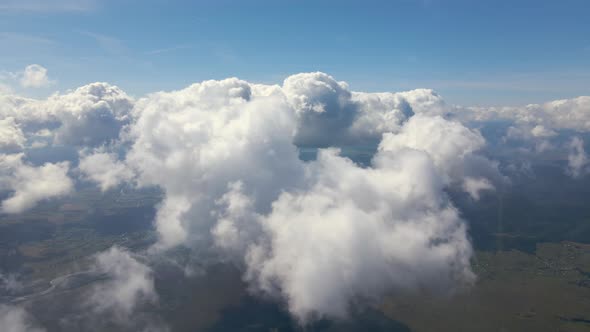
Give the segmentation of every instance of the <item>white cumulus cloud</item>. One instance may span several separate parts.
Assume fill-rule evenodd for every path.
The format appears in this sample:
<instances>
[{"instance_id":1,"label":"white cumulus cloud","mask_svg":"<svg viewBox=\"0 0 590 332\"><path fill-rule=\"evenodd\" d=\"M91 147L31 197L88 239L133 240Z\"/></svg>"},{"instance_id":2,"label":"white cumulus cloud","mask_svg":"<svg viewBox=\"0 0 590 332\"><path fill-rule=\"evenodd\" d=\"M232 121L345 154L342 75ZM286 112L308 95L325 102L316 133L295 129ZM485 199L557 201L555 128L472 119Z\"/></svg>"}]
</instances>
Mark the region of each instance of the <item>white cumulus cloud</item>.
<instances>
[{"instance_id":1,"label":"white cumulus cloud","mask_svg":"<svg viewBox=\"0 0 590 332\"><path fill-rule=\"evenodd\" d=\"M36 88L45 87L51 85L52 81L48 78L47 73L47 69L40 65L36 64L32 64L27 66L24 70L21 76L20 81L21 86L27 88Z\"/></svg>"},{"instance_id":2,"label":"white cumulus cloud","mask_svg":"<svg viewBox=\"0 0 590 332\"><path fill-rule=\"evenodd\" d=\"M79 168L87 179L96 183L97 183L103 192L119 185L120 183L130 181L134 176L133 172L118 160L114 154L102 152L97 152L89 154L84 154L80 159Z\"/></svg>"},{"instance_id":3,"label":"white cumulus cloud","mask_svg":"<svg viewBox=\"0 0 590 332\"><path fill-rule=\"evenodd\" d=\"M461 186L465 177L490 178L490 183L501 177L495 164L476 152L486 144L482 136L457 122L448 120L415 105L423 98L439 106L440 100L429 91L410 92L400 95L352 94L346 85L323 73L309 73L287 77L283 86L262 86L235 79L197 83L179 91L155 93L138 100L125 139L132 146L121 161L109 156L107 165L127 165L140 185L160 187L166 195L156 214L156 227L160 236L158 248L163 249L181 245L207 250L218 249L244 264L247 279L254 289L285 299L293 315L304 320L316 314L343 316L356 299L377 300L382 292L425 289L449 291L474 280L469 265L471 250L464 223L443 189L449 186ZM371 166L362 168L332 149L320 151L317 160L305 163L298 158L297 145L325 146L353 143L360 131L371 134L377 142L387 133ZM374 117L392 122L382 126ZM379 115L370 114L373 105ZM414 108L420 109L420 115L414 115Z\"/></svg>"},{"instance_id":4,"label":"white cumulus cloud","mask_svg":"<svg viewBox=\"0 0 590 332\"><path fill-rule=\"evenodd\" d=\"M108 250L101 253L96 256L96 266L95 268L97 272L106 274L109 280L95 287L91 296L88 300L93 310L100 312L107 312L122 319L128 318L132 314L136 307L144 303L152 303L158 300L154 287L154 282L151 269L146 265L136 259L126 250L117 247L113 247Z\"/></svg>"},{"instance_id":5,"label":"white cumulus cloud","mask_svg":"<svg viewBox=\"0 0 590 332\"><path fill-rule=\"evenodd\" d=\"M358 300L377 301L386 293L424 290L450 292L458 286L472 283L474 276L469 266L472 249L466 235L466 229L456 210L443 192L444 184L434 163L425 152L412 149L405 149L395 152L379 151L371 168L362 168L345 158L339 156L337 150L321 150L317 160L308 165L307 185L305 189L285 192L273 203L271 212L260 216L259 220L263 228L263 236L248 249L246 259L248 266L247 278L264 292L281 296L288 302L290 313L302 320L319 315L345 317L351 304Z\"/></svg>"},{"instance_id":6,"label":"white cumulus cloud","mask_svg":"<svg viewBox=\"0 0 590 332\"><path fill-rule=\"evenodd\" d=\"M13 152L21 150L24 146L26 140L22 131L16 122L14 118L8 117L4 119L0 119L0 152Z\"/></svg>"},{"instance_id":7,"label":"white cumulus cloud","mask_svg":"<svg viewBox=\"0 0 590 332\"><path fill-rule=\"evenodd\" d=\"M433 116L418 114L410 118L398 134L386 133L379 146L379 150L394 152L409 148L426 152L439 170L442 177L447 184L460 186L465 177L484 177L499 183L505 180L498 170L497 164L480 155L475 153L485 146L485 140L480 133L464 126L460 122L447 120L437 115Z\"/></svg>"},{"instance_id":8,"label":"white cumulus cloud","mask_svg":"<svg viewBox=\"0 0 590 332\"><path fill-rule=\"evenodd\" d=\"M55 94L45 99L40 100L25 98L13 95L0 95L0 116L12 117L32 134L41 130L47 130L52 137L55 144L86 147L91 146L100 146L118 138L121 130L130 121L130 114L134 100L117 87L104 83L93 83L63 94Z\"/></svg>"},{"instance_id":9,"label":"white cumulus cloud","mask_svg":"<svg viewBox=\"0 0 590 332\"><path fill-rule=\"evenodd\" d=\"M73 182L68 176L69 162L51 163L45 163L44 165L36 167L28 164L22 160L24 154L20 153L18 154L0 154L0 189L13 192L8 198L1 202L2 211L6 213L19 213L34 206L41 200L62 196L70 193L73 188Z\"/></svg>"},{"instance_id":10,"label":"white cumulus cloud","mask_svg":"<svg viewBox=\"0 0 590 332\"><path fill-rule=\"evenodd\" d=\"M561 139L590 130L589 96L520 107L474 108L447 105L439 94L429 89L377 93L357 92L323 72L289 75L281 85L253 84L236 78L198 82L178 91L156 92L134 100L117 87L104 83L94 83L38 101L7 94L0 95L0 147L5 150L0 159L0 188L11 195L1 204L4 212L20 212L43 199L65 195L73 189L68 162L53 162L35 166L26 161L29 148L48 149L61 146L73 148L80 163L74 173L79 179L95 182L104 192L126 182L141 187L157 187L164 193L153 223L160 238L150 254L157 255L176 246L186 246L196 254L236 261L251 289L283 300L292 314L302 321L317 316L345 316L355 303L378 302L381 295L424 290L447 293L474 282L469 263L472 255L466 223L448 195L448 189L461 190L477 201L484 192L492 192L507 182L489 150L485 124L495 121L505 123L497 136L501 152L516 142L522 150L553 154ZM113 310L129 316L140 304L157 300L150 268L124 249L114 248L97 257L97 268L112 278L95 291L89 302L102 313ZM583 139L575 137L568 145L569 153L557 156L575 178L585 173L588 164ZM338 148L368 144L377 150L370 161L360 165L343 156ZM320 148L316 159L304 162L298 157L301 148ZM528 154L522 154L521 166L528 165Z\"/></svg>"}]
</instances>

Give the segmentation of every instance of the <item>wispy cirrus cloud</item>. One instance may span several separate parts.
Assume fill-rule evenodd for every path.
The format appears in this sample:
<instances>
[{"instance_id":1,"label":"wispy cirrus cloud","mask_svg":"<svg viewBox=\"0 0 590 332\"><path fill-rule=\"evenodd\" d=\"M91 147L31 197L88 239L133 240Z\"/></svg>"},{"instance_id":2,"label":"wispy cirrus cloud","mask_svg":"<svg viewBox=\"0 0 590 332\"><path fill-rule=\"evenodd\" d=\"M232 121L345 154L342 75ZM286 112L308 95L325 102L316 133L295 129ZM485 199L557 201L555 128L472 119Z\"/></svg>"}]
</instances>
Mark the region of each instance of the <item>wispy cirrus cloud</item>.
<instances>
[{"instance_id":1,"label":"wispy cirrus cloud","mask_svg":"<svg viewBox=\"0 0 590 332\"><path fill-rule=\"evenodd\" d=\"M82 30L77 32L80 34L91 38L95 40L99 47L106 52L112 55L123 55L129 52L129 49L126 45L121 39L104 34L87 31Z\"/></svg>"},{"instance_id":2,"label":"wispy cirrus cloud","mask_svg":"<svg viewBox=\"0 0 590 332\"><path fill-rule=\"evenodd\" d=\"M193 47L189 45L183 44L179 45L177 45L173 46L150 50L145 52L146 55L156 55L168 53L183 50L192 49Z\"/></svg>"},{"instance_id":3,"label":"wispy cirrus cloud","mask_svg":"<svg viewBox=\"0 0 590 332\"><path fill-rule=\"evenodd\" d=\"M94 0L58 0L54 1L34 0L0 0L0 11L38 12L85 12L94 10L98 8L98 2Z\"/></svg>"}]
</instances>

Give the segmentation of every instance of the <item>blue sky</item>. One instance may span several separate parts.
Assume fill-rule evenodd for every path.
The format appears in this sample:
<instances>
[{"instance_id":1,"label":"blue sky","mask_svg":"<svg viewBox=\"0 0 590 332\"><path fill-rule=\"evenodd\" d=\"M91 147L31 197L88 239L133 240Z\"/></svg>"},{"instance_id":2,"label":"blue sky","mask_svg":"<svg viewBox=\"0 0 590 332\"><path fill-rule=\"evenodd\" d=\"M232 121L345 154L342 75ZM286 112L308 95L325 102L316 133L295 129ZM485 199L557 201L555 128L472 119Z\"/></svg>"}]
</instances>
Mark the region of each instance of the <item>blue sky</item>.
<instances>
[{"instance_id":1,"label":"blue sky","mask_svg":"<svg viewBox=\"0 0 590 332\"><path fill-rule=\"evenodd\" d=\"M46 67L55 83L50 90L64 90L95 81L115 83L134 96L153 91L181 88L193 82L234 76L254 82L279 83L290 74L306 71L323 71L348 82L354 91L397 91L423 87L437 89L449 102L466 105L517 105L590 94L590 1L538 1L414 0L371 1L276 1L53 0L0 0L0 72L17 72L33 62ZM29 94L50 92L20 91Z\"/></svg>"}]
</instances>

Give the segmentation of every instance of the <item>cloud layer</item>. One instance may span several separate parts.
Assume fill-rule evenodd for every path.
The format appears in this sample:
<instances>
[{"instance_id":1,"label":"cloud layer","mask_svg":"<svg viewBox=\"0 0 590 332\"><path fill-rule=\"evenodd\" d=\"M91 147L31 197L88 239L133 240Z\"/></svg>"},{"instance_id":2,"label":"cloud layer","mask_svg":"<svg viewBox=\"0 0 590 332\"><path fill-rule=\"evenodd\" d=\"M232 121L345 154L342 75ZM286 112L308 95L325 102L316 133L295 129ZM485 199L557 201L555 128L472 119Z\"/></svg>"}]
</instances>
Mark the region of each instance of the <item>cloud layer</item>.
<instances>
[{"instance_id":1,"label":"cloud layer","mask_svg":"<svg viewBox=\"0 0 590 332\"><path fill-rule=\"evenodd\" d=\"M198 83L180 91L153 94L138 101L133 111L134 119L125 137L131 146L124 159L108 163L124 164L133 170L139 185L160 187L166 194L156 216L160 250L183 244L198 249L217 247L245 266L247 279L254 289L287 300L291 312L303 321L317 314L345 316L351 301L358 298L375 300L386 291L415 289L448 290L474 280L469 265L471 250L464 223L444 192L444 187L461 184L466 175L482 177L495 170L493 163L475 153L485 142L478 133L438 116L414 114L411 103L399 95L355 99L347 86L322 73L295 74L286 79L282 87L261 87L235 79ZM340 146L368 138L378 142L385 131L389 131L370 167L361 167L332 149L320 150L317 160L306 163L299 159L297 146ZM367 117L374 117L365 101L380 105L378 118L391 120L388 126L371 127ZM424 132L433 136L421 139Z\"/></svg>"},{"instance_id":2,"label":"cloud layer","mask_svg":"<svg viewBox=\"0 0 590 332\"><path fill-rule=\"evenodd\" d=\"M472 250L467 233L467 225L447 192L459 192L476 201L510 183L492 152L517 149L522 157L554 153L558 147L567 147L569 152L561 155L565 171L573 177L585 176L587 164L583 135L590 129L589 96L523 107L475 108L448 105L435 91L424 89L394 93L351 92L347 84L321 72L296 74L285 79L282 85L260 85L233 78L197 83L177 91L159 92L135 99L108 83L94 83L38 101L8 94L0 95L0 187L6 195L1 204L3 213L19 213L41 201L72 193L76 181L91 181L106 193L122 184L140 187L158 187L164 194L153 222L160 238L149 254L162 255L182 245L207 258L231 261L241 268L252 291L285 301L291 313L303 322L323 315L345 317L353 305L379 300L384 293L423 292L450 293L473 282L475 277L470 268ZM96 309L113 308L126 313L134 312L138 302L157 301L150 269L126 251L114 248L98 256L98 268L112 276L112 282L103 286L90 301ZM362 146L376 151L368 163L361 165L346 157L345 148ZM317 158L304 162L299 154L301 148L317 148ZM42 150L58 160L35 160ZM516 142L513 147L503 147L506 142ZM493 127L499 122L508 123L502 127Z\"/></svg>"}]
</instances>

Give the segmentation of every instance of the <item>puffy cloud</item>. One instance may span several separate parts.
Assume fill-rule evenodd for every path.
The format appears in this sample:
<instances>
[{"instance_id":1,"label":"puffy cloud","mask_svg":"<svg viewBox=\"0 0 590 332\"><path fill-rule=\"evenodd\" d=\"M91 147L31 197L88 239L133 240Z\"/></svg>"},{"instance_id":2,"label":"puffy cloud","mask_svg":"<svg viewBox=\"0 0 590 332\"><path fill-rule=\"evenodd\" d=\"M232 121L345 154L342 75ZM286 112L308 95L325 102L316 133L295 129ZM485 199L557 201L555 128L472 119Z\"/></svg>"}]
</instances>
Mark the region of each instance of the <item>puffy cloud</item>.
<instances>
[{"instance_id":1,"label":"puffy cloud","mask_svg":"<svg viewBox=\"0 0 590 332\"><path fill-rule=\"evenodd\" d=\"M104 189L132 178L141 186L158 186L166 195L158 208L155 224L160 236L157 249L186 245L207 251L216 249L241 262L253 288L285 299L294 315L304 320L315 314L344 316L351 303L359 299L377 300L382 292L426 289L451 290L458 285L474 280L469 265L471 250L464 223L443 189L469 175L479 179L497 170L490 161L474 153L486 143L480 134L454 122L424 114L412 116L413 108L404 96L392 94L371 95L349 92L347 86L320 72L287 78L283 87L255 85L236 79L201 82L179 91L155 93L138 100L133 111L133 119L124 137L130 148L121 161L113 154L102 152L82 156L80 170ZM364 168L330 150L321 151L317 160L306 163L298 159L297 144L341 144L354 137L363 137L359 131L378 139L383 132L388 132L372 165ZM477 196L482 189L470 185L469 192ZM334 137L325 139L326 133L335 133ZM384 125L371 117L388 121Z\"/></svg>"},{"instance_id":2,"label":"puffy cloud","mask_svg":"<svg viewBox=\"0 0 590 332\"><path fill-rule=\"evenodd\" d=\"M569 149L568 160L568 166L566 171L571 177L577 178L581 176L586 172L586 168L588 163L588 157L586 153L584 148L584 144L583 140L578 137L574 137L568 144Z\"/></svg>"},{"instance_id":3,"label":"puffy cloud","mask_svg":"<svg viewBox=\"0 0 590 332\"><path fill-rule=\"evenodd\" d=\"M530 140L535 138L534 134L533 136L531 132L531 131L521 127L517 126L511 126L506 130L506 134L503 138L503 141L514 140Z\"/></svg>"},{"instance_id":4,"label":"puffy cloud","mask_svg":"<svg viewBox=\"0 0 590 332\"><path fill-rule=\"evenodd\" d=\"M352 98L357 104L359 108L354 122L351 126L350 131L351 136L356 140L366 138L379 140L382 134L388 132L398 132L403 122L414 114L413 109L405 98L399 93L368 93L354 92Z\"/></svg>"},{"instance_id":5,"label":"puffy cloud","mask_svg":"<svg viewBox=\"0 0 590 332\"><path fill-rule=\"evenodd\" d=\"M146 265L140 262L125 250L117 247L113 247L108 250L97 255L95 268L97 273L104 273L109 279L105 282L95 287L91 296L88 301L94 311L101 312L107 312L121 319L129 318L129 316L141 303L153 303L157 301L157 295L154 288L154 282L151 269Z\"/></svg>"},{"instance_id":6,"label":"puffy cloud","mask_svg":"<svg viewBox=\"0 0 590 332\"><path fill-rule=\"evenodd\" d=\"M117 159L115 154L104 152L96 152L89 154L83 154L81 158L78 166L80 170L85 176L89 180L97 183L103 192L117 186L121 183L130 181L134 176L132 171Z\"/></svg>"},{"instance_id":7,"label":"puffy cloud","mask_svg":"<svg viewBox=\"0 0 590 332\"><path fill-rule=\"evenodd\" d=\"M471 282L474 277L469 266L471 247L466 235L466 229L456 210L444 194L444 185L437 168L427 153L407 148L395 152L379 151L371 168L363 168L338 155L338 150L322 150L317 160L308 165L308 189L284 192L273 204L271 213L259 217L265 233L262 239L250 248L247 255L248 271L247 278L260 289L271 294L282 294L288 303L290 312L303 321L318 314L341 317L346 316L350 305L356 300L378 300L384 293L424 290L450 291L458 285Z\"/></svg>"},{"instance_id":8,"label":"puffy cloud","mask_svg":"<svg viewBox=\"0 0 590 332\"><path fill-rule=\"evenodd\" d=\"M317 71L316 73L303 73L290 76L283 82L283 91L294 109L298 118L297 131L294 141L296 145L313 146L323 146L332 145L346 138L347 131L355 119L358 105L351 100L351 93L344 82L337 82L331 76ZM326 135L329 131L330 135Z\"/></svg>"},{"instance_id":9,"label":"puffy cloud","mask_svg":"<svg viewBox=\"0 0 590 332\"><path fill-rule=\"evenodd\" d=\"M427 152L433 159L434 163L441 168L446 168L444 173L449 174L454 166L468 155L481 148L485 145L485 140L480 134L465 127L458 122L450 121L446 120L439 116L432 117L421 115L416 115L407 122L399 134L386 134L380 145L380 150L391 151L395 151L407 147Z\"/></svg>"},{"instance_id":10,"label":"puffy cloud","mask_svg":"<svg viewBox=\"0 0 590 332\"><path fill-rule=\"evenodd\" d=\"M197 83L178 91L153 93L135 101L118 88L104 83L95 83L39 101L9 95L0 97L0 114L14 118L10 126L20 129L29 142L51 141L55 144L80 148L78 169L83 178L97 183L103 191L125 182L158 187L165 193L154 222L160 238L152 254L183 244L202 254L223 254L238 262L253 289L282 298L294 316L304 320L316 315L345 316L350 306L357 301L376 301L386 292L432 290L446 292L473 281L474 276L468 265L472 252L465 225L445 191L450 185L462 189L477 200L483 190L492 190L498 181L504 181L496 164L479 153L487 144L481 133L445 117L452 110L435 91L422 89L398 93L352 93L347 85L323 73L302 73L287 78L281 87L253 84L235 78ZM89 302L103 313L111 309L128 316L141 303L156 300L150 268L123 250L115 248L97 256L97 269L112 277L96 289ZM2 156L0 184L15 194L3 203L3 209L18 212L41 199L66 194L72 187L67 163L46 164L36 168L24 162L22 153ZM367 142L380 146L369 166L361 167L332 149L319 150L317 160L304 162L299 159L298 147L318 147L363 144ZM530 126L529 135L549 137L553 130L541 123Z\"/></svg>"},{"instance_id":11,"label":"puffy cloud","mask_svg":"<svg viewBox=\"0 0 590 332\"><path fill-rule=\"evenodd\" d=\"M567 163L566 173L575 178L580 177L585 171L585 155L582 141L577 141L576 137L590 131L590 96L581 96L575 98L551 101L541 104L531 104L520 107L453 107L451 111L453 117L472 127L478 127L490 143L487 149L488 153L502 159L513 159L507 163L512 164L516 159L519 163L529 163L535 160L549 159ZM575 140L564 150L557 147L562 147L565 140Z\"/></svg>"},{"instance_id":12,"label":"puffy cloud","mask_svg":"<svg viewBox=\"0 0 590 332\"><path fill-rule=\"evenodd\" d=\"M36 167L29 165L22 160L24 154L21 153L17 154L0 154L0 190L8 190L13 194L1 203L2 211L6 213L19 213L32 207L40 201L45 199L62 196L68 194L73 188L73 182L68 176L69 162L51 163L46 163L42 166Z\"/></svg>"},{"instance_id":13,"label":"puffy cloud","mask_svg":"<svg viewBox=\"0 0 590 332\"><path fill-rule=\"evenodd\" d=\"M535 137L541 137L543 138L556 136L557 134L555 131L544 127L543 125L538 125L531 129L531 134Z\"/></svg>"},{"instance_id":14,"label":"puffy cloud","mask_svg":"<svg viewBox=\"0 0 590 332\"><path fill-rule=\"evenodd\" d=\"M474 200L479 200L482 191L491 190L495 190L495 188L487 179L483 178L476 178L466 177L462 185L463 190L469 194Z\"/></svg>"},{"instance_id":15,"label":"puffy cloud","mask_svg":"<svg viewBox=\"0 0 590 332\"><path fill-rule=\"evenodd\" d=\"M64 94L55 94L43 100L28 99L12 95L6 95L0 96L0 116L12 117L26 130L31 134L40 130L48 130L54 138L54 143L62 145L81 146L97 146L107 143L118 138L121 130L130 120L130 113L133 106L133 99L128 96L119 88L105 83L93 83Z\"/></svg>"},{"instance_id":16,"label":"puffy cloud","mask_svg":"<svg viewBox=\"0 0 590 332\"><path fill-rule=\"evenodd\" d=\"M25 142L25 138L22 131L12 116L4 119L0 119L0 152L14 152L20 150L24 147Z\"/></svg>"},{"instance_id":17,"label":"puffy cloud","mask_svg":"<svg viewBox=\"0 0 590 332\"><path fill-rule=\"evenodd\" d=\"M590 108L590 96L581 96L576 98L552 101L542 104L530 104L523 107L478 107L460 108L454 109L458 116L464 119L484 122L496 119L504 119L511 120L520 124L526 124L535 126L539 125L542 126L535 130L539 134L550 134L547 136L553 136L551 130L560 130L567 129L585 132L590 131L590 117L588 111Z\"/></svg>"},{"instance_id":18,"label":"puffy cloud","mask_svg":"<svg viewBox=\"0 0 590 332\"><path fill-rule=\"evenodd\" d=\"M217 221L211 232L214 238L215 244L222 249L238 252L245 252L248 248L256 239L261 230L258 221L259 216L255 211L253 199L243 192L243 182L233 182L228 185L228 190L216 203L220 209L216 213Z\"/></svg>"},{"instance_id":19,"label":"puffy cloud","mask_svg":"<svg viewBox=\"0 0 590 332\"><path fill-rule=\"evenodd\" d=\"M448 108L441 97L433 91L428 89L420 89L396 93L373 93L351 92L345 82L339 82L325 73L317 72L292 75L284 80L282 91L295 111L297 118L297 127L294 143L299 146L307 146L320 147L362 144L368 141L380 141L382 133L395 132L400 128L402 123L415 113L434 115L441 115L448 112Z\"/></svg>"},{"instance_id":20,"label":"puffy cloud","mask_svg":"<svg viewBox=\"0 0 590 332\"><path fill-rule=\"evenodd\" d=\"M452 291L456 285L468 284L474 278L469 266L471 251L464 222L444 191L450 185L462 187L476 199L482 190L492 189L492 182L502 178L495 164L476 153L485 146L485 140L478 132L437 115L445 112L446 107L439 96L428 90L417 90L399 94L367 94L349 92L347 85L323 73L297 74L286 79L282 87L255 85L234 78L194 84L182 90L152 94L138 100L133 110L133 118L123 138L130 148L120 161L113 154L100 153L83 157L80 168L86 176L106 187L133 178L140 186L158 186L166 194L157 211L155 223L160 239L155 250L184 245L198 249L200 253L218 250L241 263L253 288L285 299L294 315L303 320L316 314L344 316L352 302L360 299L377 300L382 292L430 289ZM317 160L305 163L298 158L297 145L312 146L355 144L369 136L378 143L385 134L371 166L363 168L331 149L320 151Z\"/></svg>"},{"instance_id":21,"label":"puffy cloud","mask_svg":"<svg viewBox=\"0 0 590 332\"><path fill-rule=\"evenodd\" d=\"M533 152L541 155L555 149L555 145L552 141L555 137L559 135L555 130L549 129L542 125L531 126L527 124L515 124L508 127L504 136L502 137L501 142L502 146L498 147L501 152L505 153L511 149L516 149L529 154Z\"/></svg>"},{"instance_id":22,"label":"puffy cloud","mask_svg":"<svg viewBox=\"0 0 590 332\"><path fill-rule=\"evenodd\" d=\"M497 164L480 155L474 153L485 147L485 140L479 132L469 129L458 122L447 120L439 116L431 116L419 114L410 118L398 134L385 133L378 150L394 152L409 148L426 152L439 170L442 177L447 184L461 186L464 178L471 177L480 177L487 178L497 183L507 181L499 172Z\"/></svg>"},{"instance_id":23,"label":"puffy cloud","mask_svg":"<svg viewBox=\"0 0 590 332\"><path fill-rule=\"evenodd\" d=\"M32 64L27 66L21 76L20 81L21 86L27 88L36 88L45 87L53 83L49 79L47 75L47 69L40 65L36 64Z\"/></svg>"},{"instance_id":24,"label":"puffy cloud","mask_svg":"<svg viewBox=\"0 0 590 332\"><path fill-rule=\"evenodd\" d=\"M117 138L121 129L129 120L129 115L132 105L132 101L120 88L103 83L94 83L77 89L71 93L54 99L55 104L51 105L61 125L55 132L55 141L59 144L65 144L89 146L95 146Z\"/></svg>"},{"instance_id":25,"label":"puffy cloud","mask_svg":"<svg viewBox=\"0 0 590 332\"><path fill-rule=\"evenodd\" d=\"M411 91L401 92L397 95L404 97L415 113L433 115L444 115L450 112L451 109L440 95L431 89L416 89Z\"/></svg>"},{"instance_id":26,"label":"puffy cloud","mask_svg":"<svg viewBox=\"0 0 590 332\"><path fill-rule=\"evenodd\" d=\"M503 141L513 140L514 141L524 141L541 142L544 140L558 135L557 132L542 125L531 126L526 124L522 124L518 125L510 125L506 131L506 135L503 137Z\"/></svg>"},{"instance_id":27,"label":"puffy cloud","mask_svg":"<svg viewBox=\"0 0 590 332\"><path fill-rule=\"evenodd\" d=\"M209 259L231 259L241 267L252 290L283 299L292 314L303 321L317 315L345 316L352 305L366 301L379 301L381 294L425 290L451 292L474 281L469 262L472 254L465 223L446 192L450 188L462 190L476 200L505 180L492 158L482 131L472 128L492 120L508 120L501 133L509 140L524 140L539 152L551 151L565 130L588 131L589 96L522 107L490 108L465 108L447 105L435 91L423 89L394 93L351 92L347 84L323 73L306 73L289 76L281 85L252 84L235 78L197 83L178 91L153 93L135 101L118 88L106 83L93 83L40 101L0 93L0 186L0 190L13 192L1 205L4 212L17 213L47 198L65 195L73 189L68 163L32 164L26 161L29 147L64 145L78 150L80 178L97 183L104 192L125 182L161 188L165 197L157 207L155 226L160 238L151 255L176 246L186 246ZM96 270L110 278L96 287L88 301L93 313L112 315L123 321L144 304L157 302L152 271L141 259L118 247L97 255ZM320 149L316 160L304 162L299 159L298 148L362 145L368 142L379 147L370 164L361 166L342 156L336 148ZM586 172L587 158L581 138L571 140L568 173L577 178ZM530 174L532 168L527 155L505 167L516 173Z\"/></svg>"},{"instance_id":28,"label":"puffy cloud","mask_svg":"<svg viewBox=\"0 0 590 332\"><path fill-rule=\"evenodd\" d=\"M163 245L170 246L182 243L189 234L198 235L200 230L207 229L214 221L209 211L216 205L215 201L225 193L228 183L242 180L245 190L257 197L257 207L268 206L286 185L295 185L302 171L296 148L292 143L295 126L294 113L282 95L254 96L248 83L235 79L219 81L209 81L193 85L183 90L167 93L157 93L138 101L135 110L138 119L130 128L130 139L134 141L125 161L138 173L138 182L142 185L157 185L167 194L157 215L156 224L161 236Z\"/></svg>"},{"instance_id":29,"label":"puffy cloud","mask_svg":"<svg viewBox=\"0 0 590 332\"><path fill-rule=\"evenodd\" d=\"M47 330L39 327L33 322L32 318L24 308L16 306L12 306L8 305L0 304L0 326L3 332L43 332Z\"/></svg>"}]
</instances>

